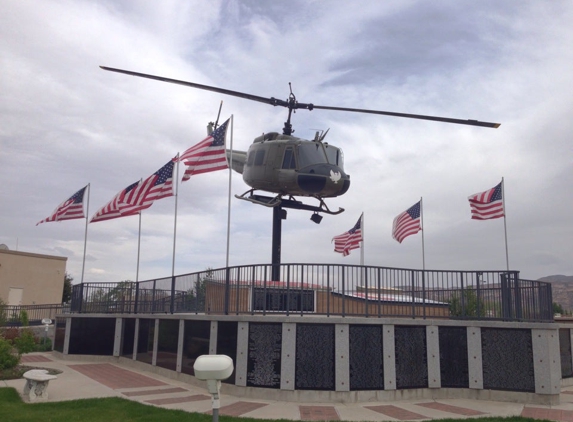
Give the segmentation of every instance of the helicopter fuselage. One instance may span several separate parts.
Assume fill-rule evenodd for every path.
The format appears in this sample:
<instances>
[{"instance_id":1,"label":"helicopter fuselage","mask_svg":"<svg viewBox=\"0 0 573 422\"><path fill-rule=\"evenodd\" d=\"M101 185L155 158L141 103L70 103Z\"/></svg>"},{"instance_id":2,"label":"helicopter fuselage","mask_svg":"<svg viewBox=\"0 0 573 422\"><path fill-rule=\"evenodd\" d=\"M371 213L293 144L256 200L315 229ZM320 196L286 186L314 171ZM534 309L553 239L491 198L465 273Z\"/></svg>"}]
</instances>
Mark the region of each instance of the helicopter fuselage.
<instances>
[{"instance_id":1,"label":"helicopter fuselage","mask_svg":"<svg viewBox=\"0 0 573 422\"><path fill-rule=\"evenodd\" d=\"M287 135L281 135L275 132L271 132L257 137L241 161L245 164L232 163L234 169L242 173L244 182L252 188L281 195L304 196L320 198L334 197L344 194L350 186L350 178L344 171L342 151L338 148L317 140L311 141ZM236 160L238 155L233 154Z\"/></svg>"}]
</instances>

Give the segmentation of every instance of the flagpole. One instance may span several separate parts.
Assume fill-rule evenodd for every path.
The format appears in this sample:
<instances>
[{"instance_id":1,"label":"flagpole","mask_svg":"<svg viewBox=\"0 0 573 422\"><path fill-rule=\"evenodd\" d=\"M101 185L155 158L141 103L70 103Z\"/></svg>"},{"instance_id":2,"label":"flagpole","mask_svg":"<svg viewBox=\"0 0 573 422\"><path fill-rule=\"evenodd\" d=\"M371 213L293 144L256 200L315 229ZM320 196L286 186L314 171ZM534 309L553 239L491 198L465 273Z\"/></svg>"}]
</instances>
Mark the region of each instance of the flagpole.
<instances>
[{"instance_id":1,"label":"flagpole","mask_svg":"<svg viewBox=\"0 0 573 422\"><path fill-rule=\"evenodd\" d=\"M176 239L177 217L178 197L179 175L179 152L176 156L176 167L175 190L175 201L174 224L173 248L172 265L172 277L174 276L175 268L175 263L176 243Z\"/></svg>"},{"instance_id":2,"label":"flagpole","mask_svg":"<svg viewBox=\"0 0 573 422\"><path fill-rule=\"evenodd\" d=\"M509 271L509 265L508 250L507 231L506 216L505 201L504 182L504 178L502 177L501 185L502 195L502 199L504 218L504 223L505 243L506 259L506 263L507 271Z\"/></svg>"},{"instance_id":3,"label":"flagpole","mask_svg":"<svg viewBox=\"0 0 573 422\"><path fill-rule=\"evenodd\" d=\"M227 237L226 260L226 266L228 269L229 265L230 243L230 232L231 210L231 193L232 175L233 153L233 129L234 117L235 116L231 115L231 120L230 125L231 123L230 142L230 152L231 150L230 156L229 171L228 194L228 205L227 228ZM226 136L225 141L226 143Z\"/></svg>"},{"instance_id":4,"label":"flagpole","mask_svg":"<svg viewBox=\"0 0 573 422\"><path fill-rule=\"evenodd\" d=\"M90 187L90 183L88 183L87 187L88 193L86 207L86 220L84 238L84 242L83 261L82 266L81 283L83 283L85 270L86 248L87 250L87 239L88 225L89 207Z\"/></svg>"},{"instance_id":5,"label":"flagpole","mask_svg":"<svg viewBox=\"0 0 573 422\"><path fill-rule=\"evenodd\" d=\"M420 203L420 212L422 227L422 256L423 266L423 270L425 270L425 253L424 230L423 210L423 199L421 196Z\"/></svg>"}]
</instances>

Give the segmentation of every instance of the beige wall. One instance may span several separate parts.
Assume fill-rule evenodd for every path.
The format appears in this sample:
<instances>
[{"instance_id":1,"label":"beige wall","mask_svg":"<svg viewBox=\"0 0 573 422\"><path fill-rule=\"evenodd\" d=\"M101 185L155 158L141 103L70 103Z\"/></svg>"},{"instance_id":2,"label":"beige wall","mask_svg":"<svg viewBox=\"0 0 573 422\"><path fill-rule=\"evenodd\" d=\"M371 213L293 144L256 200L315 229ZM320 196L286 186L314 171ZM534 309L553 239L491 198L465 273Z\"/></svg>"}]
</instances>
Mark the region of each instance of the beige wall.
<instances>
[{"instance_id":1,"label":"beige wall","mask_svg":"<svg viewBox=\"0 0 573 422\"><path fill-rule=\"evenodd\" d=\"M50 304L61 304L67 258L63 257L6 250L0 250L0 297L7 304L15 305ZM9 303L9 299L14 302L21 299L21 303Z\"/></svg>"}]
</instances>

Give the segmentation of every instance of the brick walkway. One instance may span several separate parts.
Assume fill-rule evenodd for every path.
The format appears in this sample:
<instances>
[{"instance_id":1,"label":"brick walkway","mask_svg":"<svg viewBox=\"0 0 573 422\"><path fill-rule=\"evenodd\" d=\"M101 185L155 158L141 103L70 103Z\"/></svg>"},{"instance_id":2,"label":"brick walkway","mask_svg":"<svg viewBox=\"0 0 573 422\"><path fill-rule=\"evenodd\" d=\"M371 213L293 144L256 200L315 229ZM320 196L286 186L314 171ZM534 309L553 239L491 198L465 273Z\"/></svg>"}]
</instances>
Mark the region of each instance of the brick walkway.
<instances>
[{"instance_id":1,"label":"brick walkway","mask_svg":"<svg viewBox=\"0 0 573 422\"><path fill-rule=\"evenodd\" d=\"M211 414L210 405L211 395L199 393L193 387L185 388L185 384L177 383L177 386L136 372L125 369L110 363L88 363L86 364L69 364L68 367L114 390L118 390L123 396L158 406L168 406L173 405L177 408ZM435 401L383 404L374 405L358 404L352 405L361 416L369 414L363 412L371 411L373 415L364 420L376 420L376 414L381 415L379 420L395 420L406 421L440 419L451 417L476 417L492 414L487 412ZM289 419L298 419L308 421L339 421L340 416L336 405L320 405L270 402L268 403L240 400L233 402L234 397L226 397L231 403L220 407L219 415L238 416L247 416L257 418L280 418L285 411L290 414ZM522 418L544 419L559 422L573 422L573 410L568 410L545 407L526 406L520 409ZM42 355L22 356L22 363L53 362L53 360ZM563 399L571 397L572 391L563 391L562 404L568 404ZM444 413L444 416L436 416L437 412ZM475 407L481 408L478 400ZM420 411L411 411L419 407ZM277 411L274 406L282 410Z\"/></svg>"},{"instance_id":2,"label":"brick walkway","mask_svg":"<svg viewBox=\"0 0 573 422\"><path fill-rule=\"evenodd\" d=\"M132 388L160 386L166 386L167 384L158 380L126 370L111 364L104 363L102 364L85 364L69 365L70 368L75 370L90 378L91 378L104 385L115 390L121 389Z\"/></svg>"}]
</instances>

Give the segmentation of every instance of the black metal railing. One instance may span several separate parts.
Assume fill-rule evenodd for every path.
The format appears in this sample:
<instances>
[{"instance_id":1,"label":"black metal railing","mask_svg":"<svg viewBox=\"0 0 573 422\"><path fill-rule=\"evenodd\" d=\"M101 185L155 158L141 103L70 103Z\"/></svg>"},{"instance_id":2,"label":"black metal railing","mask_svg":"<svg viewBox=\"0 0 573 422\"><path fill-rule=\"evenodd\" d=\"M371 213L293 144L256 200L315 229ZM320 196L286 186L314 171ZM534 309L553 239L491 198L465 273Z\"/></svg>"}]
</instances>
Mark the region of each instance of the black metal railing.
<instances>
[{"instance_id":1,"label":"black metal railing","mask_svg":"<svg viewBox=\"0 0 573 422\"><path fill-rule=\"evenodd\" d=\"M327 315L383 317L486 319L513 321L553 321L551 283L519 279L519 271L456 271L416 270L381 267L323 264L282 264L278 266L268 265L252 265L223 268L159 279L138 282L104 283L85 283L73 286L71 312L91 313L171 313L246 314Z\"/></svg>"},{"instance_id":2,"label":"black metal railing","mask_svg":"<svg viewBox=\"0 0 573 422\"><path fill-rule=\"evenodd\" d=\"M10 306L6 305L0 307L0 321L5 321L5 326L21 326L27 324L31 326L41 325L43 319L48 319L55 320L55 316L64 312L66 312L69 306L60 304L44 304L40 305L24 305Z\"/></svg>"}]
</instances>

